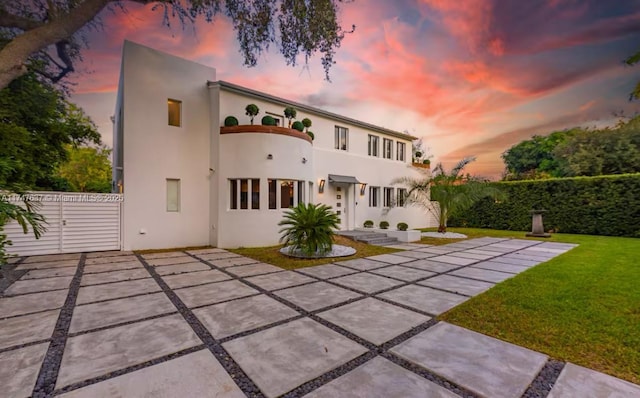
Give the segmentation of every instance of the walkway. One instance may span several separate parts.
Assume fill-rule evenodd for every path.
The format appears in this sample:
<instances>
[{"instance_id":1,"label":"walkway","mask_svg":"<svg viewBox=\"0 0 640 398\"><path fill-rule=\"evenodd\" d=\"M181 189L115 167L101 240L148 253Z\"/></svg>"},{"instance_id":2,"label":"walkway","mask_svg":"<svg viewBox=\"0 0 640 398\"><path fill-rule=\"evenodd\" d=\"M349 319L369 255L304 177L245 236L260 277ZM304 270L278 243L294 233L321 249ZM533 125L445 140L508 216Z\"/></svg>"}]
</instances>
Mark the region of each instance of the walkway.
<instances>
[{"instance_id":1,"label":"walkway","mask_svg":"<svg viewBox=\"0 0 640 398\"><path fill-rule=\"evenodd\" d=\"M401 252L288 271L222 250L212 249L144 255L118 252L29 257L16 267L26 273L0 295L0 383L3 397L139 397L299 397L554 397L606 397L616 391L619 397L640 397L640 387L591 370L550 360L548 356L433 319L438 315L522 271L571 249L571 245L537 241L482 238L443 246L401 245Z\"/></svg>"}]
</instances>

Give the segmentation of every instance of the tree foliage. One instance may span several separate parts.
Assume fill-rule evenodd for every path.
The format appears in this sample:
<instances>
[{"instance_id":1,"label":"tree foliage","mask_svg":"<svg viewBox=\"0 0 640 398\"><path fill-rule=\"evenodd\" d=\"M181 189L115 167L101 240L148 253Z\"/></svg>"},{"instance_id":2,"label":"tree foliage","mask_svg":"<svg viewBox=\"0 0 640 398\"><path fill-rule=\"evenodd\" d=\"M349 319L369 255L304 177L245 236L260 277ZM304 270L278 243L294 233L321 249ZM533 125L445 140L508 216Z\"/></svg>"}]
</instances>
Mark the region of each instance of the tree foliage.
<instances>
[{"instance_id":1,"label":"tree foliage","mask_svg":"<svg viewBox=\"0 0 640 398\"><path fill-rule=\"evenodd\" d=\"M68 159L58 167L58 175L68 181L73 191L80 192L111 192L112 167L109 157L111 150L105 147L78 147L68 146Z\"/></svg>"},{"instance_id":2,"label":"tree foliage","mask_svg":"<svg viewBox=\"0 0 640 398\"><path fill-rule=\"evenodd\" d=\"M330 207L322 204L310 204L301 203L284 213L284 219L277 224L283 227L279 232L281 235L280 242L289 247L291 253L299 252L308 257L321 257L332 249L334 230L339 229L339 217L332 211Z\"/></svg>"},{"instance_id":3,"label":"tree foliage","mask_svg":"<svg viewBox=\"0 0 640 398\"><path fill-rule=\"evenodd\" d=\"M624 61L626 65L632 66L638 64L640 61L640 51L639 51L634 54L630 56ZM640 99L640 82L638 82L631 93L630 94L630 100L639 99Z\"/></svg>"},{"instance_id":4,"label":"tree foliage","mask_svg":"<svg viewBox=\"0 0 640 398\"><path fill-rule=\"evenodd\" d=\"M401 184L408 187L407 198L407 203L423 207L437 216L439 224L438 232L446 232L448 219L452 216L461 214L479 200L485 197L498 198L502 196L500 190L486 183L482 178L463 173L464 168L476 159L472 157L461 159L448 173L444 168L442 164L438 163L433 170L433 174L420 178L405 177L393 180L393 184ZM437 202L439 208L435 209L431 201Z\"/></svg>"},{"instance_id":5,"label":"tree foliage","mask_svg":"<svg viewBox=\"0 0 640 398\"><path fill-rule=\"evenodd\" d=\"M250 117L250 122L253 126L254 118L257 114L258 116L259 111L260 111L258 106L254 104L250 104L245 107L246 115Z\"/></svg>"},{"instance_id":6,"label":"tree foliage","mask_svg":"<svg viewBox=\"0 0 640 398\"><path fill-rule=\"evenodd\" d=\"M545 137L537 136L513 146L502 154L506 167L505 180L519 180L558 177L591 176L640 172L640 115L625 122L621 121L616 126L599 129L589 129L577 128L553 133Z\"/></svg>"},{"instance_id":7,"label":"tree foliage","mask_svg":"<svg viewBox=\"0 0 640 398\"><path fill-rule=\"evenodd\" d=\"M80 108L66 100L61 92L48 83L38 80L33 72L14 80L7 88L0 90L0 157L6 163L0 169L0 188L14 190L41 189L56 189L56 167L67 158L67 145L74 144L100 143L100 136L95 126Z\"/></svg>"},{"instance_id":8,"label":"tree foliage","mask_svg":"<svg viewBox=\"0 0 640 398\"><path fill-rule=\"evenodd\" d=\"M216 16L221 14L229 18L236 33L245 66L256 66L259 55L273 45L277 45L287 64L296 65L300 56L304 56L305 64L314 53L320 53L325 76L329 80L329 71L334 62L334 56L347 31L343 30L338 21L339 4L350 0L173 0L128 0L134 3L153 5L152 10L160 13L166 26L177 20L184 26L202 18L211 23ZM55 83L74 70L74 61L81 56L80 50L86 40L85 31L102 25L98 14L106 8L113 12L126 13L126 1L116 0L5 0L0 3L0 26L4 39L0 44L0 90L31 68Z\"/></svg>"}]
</instances>

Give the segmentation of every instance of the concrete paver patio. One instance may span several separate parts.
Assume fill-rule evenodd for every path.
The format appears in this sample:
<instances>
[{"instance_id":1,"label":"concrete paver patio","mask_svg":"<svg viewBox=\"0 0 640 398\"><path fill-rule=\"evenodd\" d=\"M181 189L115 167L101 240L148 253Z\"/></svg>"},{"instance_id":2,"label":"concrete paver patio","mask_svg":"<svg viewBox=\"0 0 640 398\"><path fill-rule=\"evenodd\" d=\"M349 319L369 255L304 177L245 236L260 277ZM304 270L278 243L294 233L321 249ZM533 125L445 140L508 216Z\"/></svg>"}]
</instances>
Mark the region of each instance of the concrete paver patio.
<instances>
[{"instance_id":1,"label":"concrete paver patio","mask_svg":"<svg viewBox=\"0 0 640 398\"><path fill-rule=\"evenodd\" d=\"M140 255L116 252L42 256L21 259L16 267L25 274L0 294L0 395L12 397L226 397L259 396L360 397L575 397L640 397L640 386L568 363L557 368L545 355L437 320L433 317L539 263L572 249L572 245L513 239L482 238L436 247L414 244L401 245L402 252L288 271L216 248ZM545 384L554 386L549 390L535 390Z\"/></svg>"}]
</instances>

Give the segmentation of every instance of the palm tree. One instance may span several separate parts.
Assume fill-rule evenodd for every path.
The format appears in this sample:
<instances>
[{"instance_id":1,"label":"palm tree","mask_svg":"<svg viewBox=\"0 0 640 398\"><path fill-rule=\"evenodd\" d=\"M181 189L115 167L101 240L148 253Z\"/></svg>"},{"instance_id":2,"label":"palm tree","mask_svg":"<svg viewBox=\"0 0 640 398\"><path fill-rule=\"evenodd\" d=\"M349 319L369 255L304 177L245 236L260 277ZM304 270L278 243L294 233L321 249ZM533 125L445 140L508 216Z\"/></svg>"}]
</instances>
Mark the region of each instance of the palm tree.
<instances>
[{"instance_id":1,"label":"palm tree","mask_svg":"<svg viewBox=\"0 0 640 398\"><path fill-rule=\"evenodd\" d=\"M284 227L278 232L281 233L280 242L289 247L290 252L299 252L308 257L321 257L332 249L334 230L338 228L339 220L338 216L331 211L331 207L321 204L318 205L301 203L299 205L289 210L284 213L284 219L277 224Z\"/></svg>"},{"instance_id":2,"label":"palm tree","mask_svg":"<svg viewBox=\"0 0 640 398\"><path fill-rule=\"evenodd\" d=\"M405 177L395 179L393 183L408 186L407 203L421 206L435 214L438 219L438 232L445 233L449 217L462 212L468 209L479 200L485 197L497 198L502 196L502 192L479 177L462 174L463 169L470 163L475 161L475 157L467 157L458 162L448 174L439 162L433 170L433 175L420 179ZM437 202L439 209L434 209L431 201Z\"/></svg>"}]
</instances>

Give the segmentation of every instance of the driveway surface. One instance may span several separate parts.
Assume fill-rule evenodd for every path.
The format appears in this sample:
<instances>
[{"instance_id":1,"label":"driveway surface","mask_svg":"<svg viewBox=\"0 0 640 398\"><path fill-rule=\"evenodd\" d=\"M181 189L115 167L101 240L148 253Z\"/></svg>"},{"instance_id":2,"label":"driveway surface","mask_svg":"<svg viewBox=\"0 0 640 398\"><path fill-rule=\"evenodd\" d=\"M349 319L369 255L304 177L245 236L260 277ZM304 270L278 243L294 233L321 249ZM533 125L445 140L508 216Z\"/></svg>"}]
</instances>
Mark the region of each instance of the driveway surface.
<instances>
[{"instance_id":1,"label":"driveway surface","mask_svg":"<svg viewBox=\"0 0 640 398\"><path fill-rule=\"evenodd\" d=\"M401 252L288 271L216 248L143 255L121 252L40 256L21 259L15 269L25 273L0 294L0 384L3 397L279 397L525 397L640 397L640 386L568 363L551 360L545 355L444 322L435 321L436 316L514 275L571 249L569 244L511 239L482 238L441 246L410 244L397 245Z\"/></svg>"}]
</instances>

